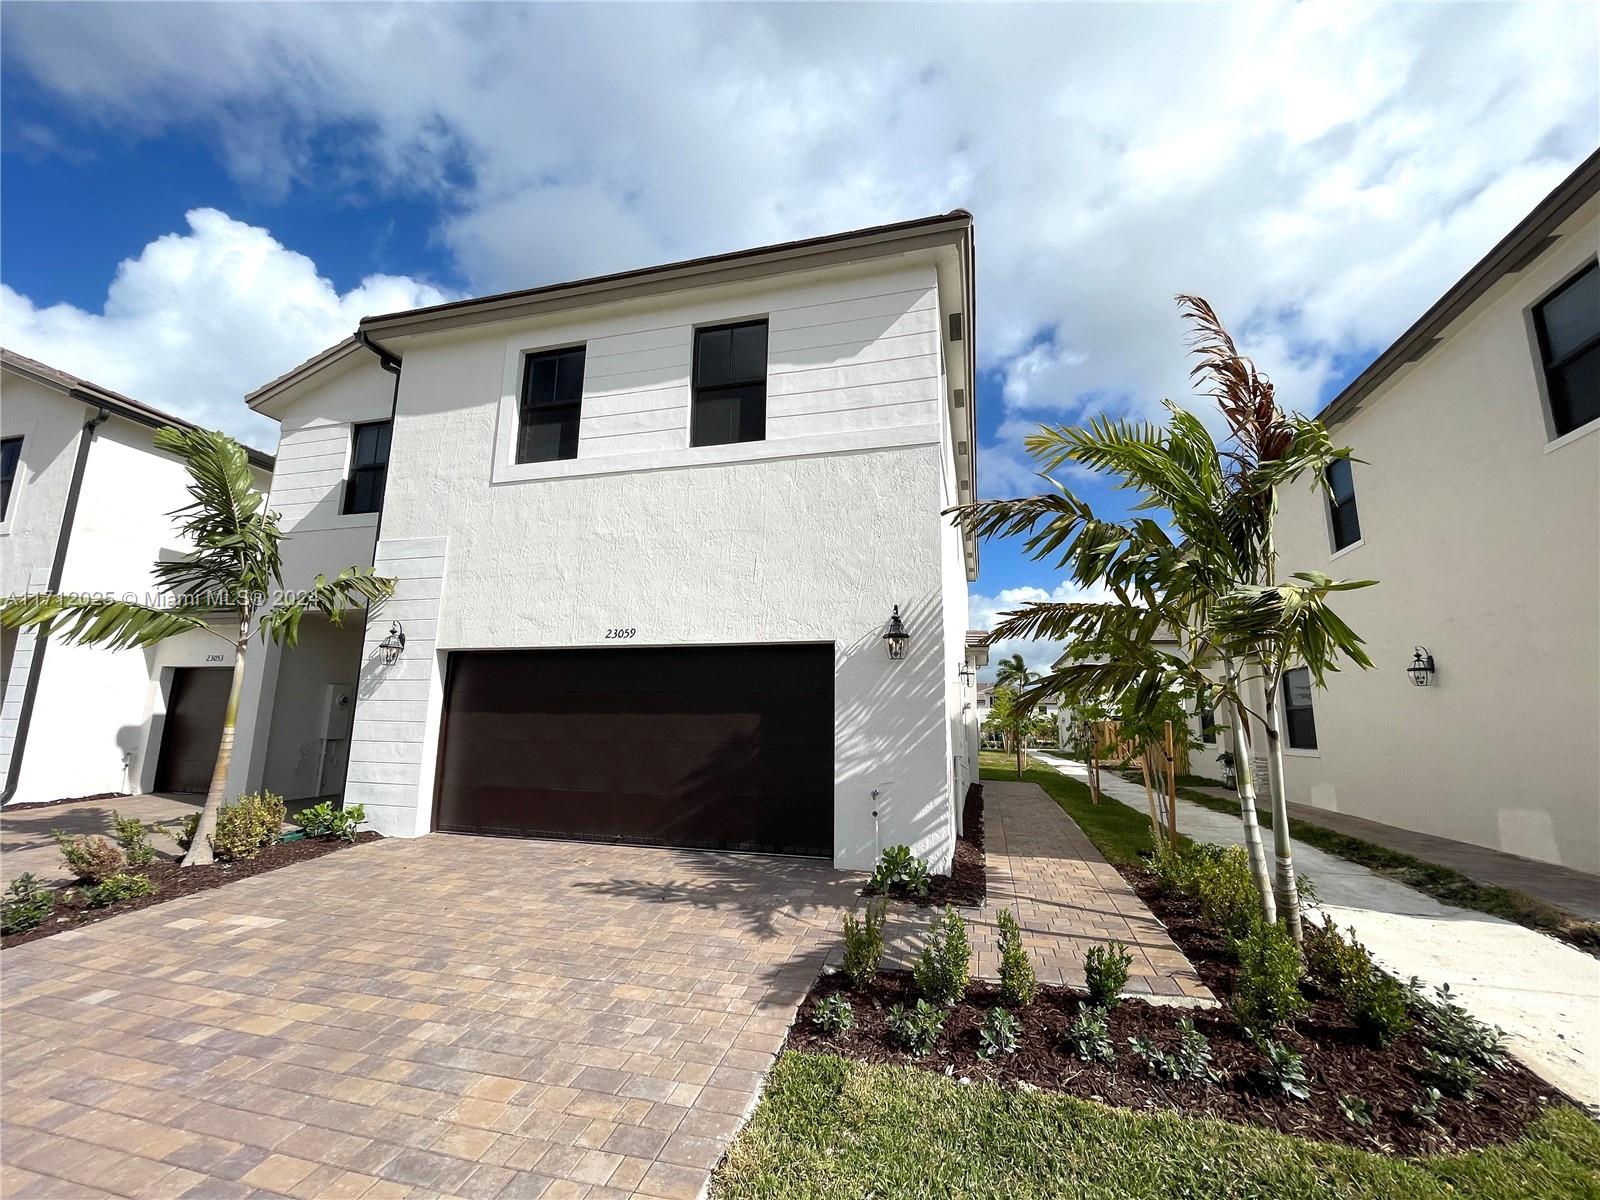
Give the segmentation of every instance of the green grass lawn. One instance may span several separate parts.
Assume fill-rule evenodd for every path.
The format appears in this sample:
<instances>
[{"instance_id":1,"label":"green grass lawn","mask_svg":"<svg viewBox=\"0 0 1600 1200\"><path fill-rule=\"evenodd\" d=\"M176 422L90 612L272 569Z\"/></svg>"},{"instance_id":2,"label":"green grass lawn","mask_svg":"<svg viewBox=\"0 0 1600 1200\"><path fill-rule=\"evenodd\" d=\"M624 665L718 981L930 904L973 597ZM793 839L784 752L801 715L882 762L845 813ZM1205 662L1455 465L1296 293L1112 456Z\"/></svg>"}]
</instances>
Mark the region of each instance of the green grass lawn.
<instances>
[{"instance_id":1,"label":"green grass lawn","mask_svg":"<svg viewBox=\"0 0 1600 1200\"><path fill-rule=\"evenodd\" d=\"M1514 1144L1478 1152L1414 1160L1377 1155L1226 1123L1111 1108L1062 1095L982 1085L967 1086L916 1068L875 1066L823 1055L789 1052L775 1066L760 1105L712 1183L717 1200L825 1198L961 1198L1139 1200L1143 1198L1377 1198L1496 1200L1600 1196L1600 1130L1569 1107L1551 1111Z\"/></svg>"},{"instance_id":2,"label":"green grass lawn","mask_svg":"<svg viewBox=\"0 0 1600 1200\"><path fill-rule=\"evenodd\" d=\"M1088 786L1030 759L1026 759L1022 780L1038 784L1067 812L1108 860L1114 863L1137 863L1141 854L1153 849L1148 817L1109 797L1096 806L1092 801ZM1017 781L1014 757L1001 752L983 752L980 756L981 779Z\"/></svg>"}]
</instances>

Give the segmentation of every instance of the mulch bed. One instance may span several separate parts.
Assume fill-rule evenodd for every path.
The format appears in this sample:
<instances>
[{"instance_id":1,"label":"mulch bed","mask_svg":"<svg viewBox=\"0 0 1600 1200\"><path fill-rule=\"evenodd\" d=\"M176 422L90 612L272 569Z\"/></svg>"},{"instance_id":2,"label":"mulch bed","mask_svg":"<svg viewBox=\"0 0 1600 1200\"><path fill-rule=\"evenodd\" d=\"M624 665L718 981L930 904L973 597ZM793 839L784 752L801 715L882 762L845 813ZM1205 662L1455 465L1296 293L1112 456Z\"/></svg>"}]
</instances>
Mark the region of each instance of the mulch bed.
<instances>
[{"instance_id":1,"label":"mulch bed","mask_svg":"<svg viewBox=\"0 0 1600 1200\"><path fill-rule=\"evenodd\" d=\"M1436 1124L1425 1123L1408 1112L1422 1094L1422 1041L1410 1032L1382 1051L1368 1046L1328 998L1314 997L1312 1011L1278 1039L1302 1055L1312 1094L1310 1101L1298 1102L1270 1089L1257 1074L1264 1059L1226 1009L1182 1009L1125 998L1112 1012L1107 1025L1118 1056L1112 1064L1085 1063L1068 1049L1064 1034L1086 997L1069 989L1043 986L1033 1004L1017 1013L1021 1026L1018 1052L991 1063L979 1057L979 1028L1000 997L993 984L973 983L964 1001L950 1011L935 1051L915 1061L890 1038L885 1015L892 1004L914 1005L918 994L908 972L882 972L866 992L852 992L843 974L826 973L809 993L790 1032L787 1048L840 1055L875 1063L910 1065L975 1081L1026 1085L1131 1109L1165 1111L1265 1127L1296 1136L1409 1155L1467 1149L1513 1140L1547 1105L1565 1100L1561 1093L1516 1065L1484 1077L1473 1101L1442 1098ZM1139 1035L1168 1050L1178 1041L1178 1021L1187 1016L1210 1041L1214 1067L1223 1074L1220 1083L1174 1082L1152 1076L1130 1048L1127 1039ZM815 1003L838 992L851 999L856 1023L838 1038L823 1034L811 1021ZM1363 1098L1373 1106L1373 1123L1364 1129L1343 1118L1337 1103L1340 1095Z\"/></svg>"},{"instance_id":2,"label":"mulch bed","mask_svg":"<svg viewBox=\"0 0 1600 1200\"><path fill-rule=\"evenodd\" d=\"M133 793L121 792L106 792L82 796L62 798L53 800L8 806L7 812L13 814L24 814L33 810L91 801L98 801L129 798Z\"/></svg>"},{"instance_id":3,"label":"mulch bed","mask_svg":"<svg viewBox=\"0 0 1600 1200\"><path fill-rule=\"evenodd\" d=\"M251 859L183 868L176 859L161 857L144 867L128 869L128 873L143 875L157 888L153 894L119 902L96 910L85 907L78 884L54 888L58 898L55 912L37 928L0 937L0 949L84 927L114 916L217 888L235 881L333 853L351 844L337 838L308 838L269 845ZM357 834L355 844L363 844L380 839L382 835L372 830Z\"/></svg>"},{"instance_id":4,"label":"mulch bed","mask_svg":"<svg viewBox=\"0 0 1600 1200\"><path fill-rule=\"evenodd\" d=\"M986 899L986 860L984 848L984 802L982 784L972 783L966 794L963 811L963 832L957 839L950 874L931 876L929 894L925 896L914 895L899 887L890 890L889 895L896 900L923 907L979 907ZM862 895L871 896L879 893L869 886L862 889Z\"/></svg>"}]
</instances>

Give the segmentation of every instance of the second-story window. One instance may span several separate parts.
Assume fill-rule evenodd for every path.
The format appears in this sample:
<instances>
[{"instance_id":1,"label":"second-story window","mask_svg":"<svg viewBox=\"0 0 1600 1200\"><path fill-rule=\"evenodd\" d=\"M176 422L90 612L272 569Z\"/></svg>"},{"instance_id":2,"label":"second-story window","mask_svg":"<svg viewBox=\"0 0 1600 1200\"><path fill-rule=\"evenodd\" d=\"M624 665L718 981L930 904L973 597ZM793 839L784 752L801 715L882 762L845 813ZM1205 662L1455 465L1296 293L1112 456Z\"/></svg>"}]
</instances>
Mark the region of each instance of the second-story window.
<instances>
[{"instance_id":1,"label":"second-story window","mask_svg":"<svg viewBox=\"0 0 1600 1200\"><path fill-rule=\"evenodd\" d=\"M1591 265L1534 308L1534 318L1549 401L1553 433L1557 438L1600 419L1600 263Z\"/></svg>"},{"instance_id":2,"label":"second-story window","mask_svg":"<svg viewBox=\"0 0 1600 1200\"><path fill-rule=\"evenodd\" d=\"M15 478L19 468L21 447L24 439L20 436L0 438L0 520L4 520L9 511L10 502Z\"/></svg>"},{"instance_id":3,"label":"second-story window","mask_svg":"<svg viewBox=\"0 0 1600 1200\"><path fill-rule=\"evenodd\" d=\"M702 446L764 440L765 434L768 324L765 320L697 329L695 333L691 427L691 446Z\"/></svg>"},{"instance_id":4,"label":"second-story window","mask_svg":"<svg viewBox=\"0 0 1600 1200\"><path fill-rule=\"evenodd\" d=\"M345 483L343 510L346 515L378 512L382 509L390 447L391 425L390 421L379 421L354 425L350 472Z\"/></svg>"},{"instance_id":5,"label":"second-story window","mask_svg":"<svg viewBox=\"0 0 1600 1200\"><path fill-rule=\"evenodd\" d=\"M1311 679L1307 668L1298 668L1284 673L1281 686L1284 712L1284 725L1288 748L1314 751L1318 746L1313 708Z\"/></svg>"},{"instance_id":6,"label":"second-story window","mask_svg":"<svg viewBox=\"0 0 1600 1200\"><path fill-rule=\"evenodd\" d=\"M542 462L577 458L586 352L584 345L530 354L525 359L520 408L516 462L521 463Z\"/></svg>"},{"instance_id":7,"label":"second-story window","mask_svg":"<svg viewBox=\"0 0 1600 1200\"><path fill-rule=\"evenodd\" d=\"M1203 706L1198 709L1197 717L1202 743L1208 745L1215 745L1217 741L1217 732L1215 711L1212 707Z\"/></svg>"},{"instance_id":8,"label":"second-story window","mask_svg":"<svg viewBox=\"0 0 1600 1200\"><path fill-rule=\"evenodd\" d=\"M1348 460L1341 459L1335 461L1327 468L1326 475L1329 491L1329 500L1333 545L1336 551L1353 544L1361 539L1361 533L1351 465Z\"/></svg>"}]
</instances>

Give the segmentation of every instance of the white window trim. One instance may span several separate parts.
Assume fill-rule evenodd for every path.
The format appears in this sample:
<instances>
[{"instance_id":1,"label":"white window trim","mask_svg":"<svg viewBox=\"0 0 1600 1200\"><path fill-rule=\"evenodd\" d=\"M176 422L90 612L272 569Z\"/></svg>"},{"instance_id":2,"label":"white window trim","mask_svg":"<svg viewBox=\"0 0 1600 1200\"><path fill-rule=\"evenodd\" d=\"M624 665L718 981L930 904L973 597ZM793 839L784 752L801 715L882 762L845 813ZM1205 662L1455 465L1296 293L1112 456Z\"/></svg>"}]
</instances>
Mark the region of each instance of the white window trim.
<instances>
[{"instance_id":1,"label":"white window trim","mask_svg":"<svg viewBox=\"0 0 1600 1200\"><path fill-rule=\"evenodd\" d=\"M1277 703L1279 727L1283 753L1287 756L1320 758L1320 731L1318 731L1318 748L1300 748L1291 746L1289 739L1289 727L1286 683L1281 682L1278 691ZM1312 688L1312 707L1314 721L1316 715L1315 688ZM1357 542L1344 549L1352 549L1361 543Z\"/></svg>"},{"instance_id":2,"label":"white window trim","mask_svg":"<svg viewBox=\"0 0 1600 1200\"><path fill-rule=\"evenodd\" d=\"M1567 447L1583 439L1600 431L1600 418L1546 443L1543 453L1548 454Z\"/></svg>"},{"instance_id":3,"label":"white window trim","mask_svg":"<svg viewBox=\"0 0 1600 1200\"><path fill-rule=\"evenodd\" d=\"M1529 347L1529 359L1539 400L1546 441L1545 454L1563 447L1600 429L1600 418L1558 436L1555 432L1555 425L1542 351L1539 342L1535 310L1583 273L1597 265L1596 257L1588 257L1573 269L1563 274L1558 281L1532 300L1523 310L1524 325Z\"/></svg>"},{"instance_id":4,"label":"white window trim","mask_svg":"<svg viewBox=\"0 0 1600 1200\"><path fill-rule=\"evenodd\" d=\"M0 520L0 537L9 537L16 526L17 516L21 508L29 479L23 454L19 453L16 473L13 479L11 495L3 520ZM31 427L20 433L6 433L7 437L15 436L22 438L22 451L26 452L30 438L34 435L35 429Z\"/></svg>"},{"instance_id":5,"label":"white window trim","mask_svg":"<svg viewBox=\"0 0 1600 1200\"><path fill-rule=\"evenodd\" d=\"M1337 550L1333 551L1330 555L1329 561L1335 560L1361 547L1365 544L1365 538L1363 537ZM1331 513L1330 515L1330 539L1331 537Z\"/></svg>"}]
</instances>

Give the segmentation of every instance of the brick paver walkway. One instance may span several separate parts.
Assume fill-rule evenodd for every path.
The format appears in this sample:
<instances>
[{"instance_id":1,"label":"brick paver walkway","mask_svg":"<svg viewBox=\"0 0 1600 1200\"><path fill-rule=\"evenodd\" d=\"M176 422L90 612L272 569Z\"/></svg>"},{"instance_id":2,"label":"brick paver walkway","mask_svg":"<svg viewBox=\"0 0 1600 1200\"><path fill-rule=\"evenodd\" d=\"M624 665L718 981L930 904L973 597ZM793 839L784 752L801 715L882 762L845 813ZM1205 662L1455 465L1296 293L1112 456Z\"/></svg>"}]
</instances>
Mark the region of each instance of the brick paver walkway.
<instances>
[{"instance_id":1,"label":"brick paver walkway","mask_svg":"<svg viewBox=\"0 0 1600 1200\"><path fill-rule=\"evenodd\" d=\"M365 845L14 949L0 955L0 1193L6 1200L181 1197L428 1198L696 1197L746 1113L825 954L837 949L840 914L859 903L860 878L814 861L582 844L434 835ZM1056 806L1031 785L987 784L991 904L971 914L979 970L992 974L994 905L1017 909L1046 981L1081 982L1082 949L1111 935L1136 948L1134 991L1193 994L1192 972L1141 905ZM895 915L909 942L930 915L918 909Z\"/></svg>"},{"instance_id":2,"label":"brick paver walkway","mask_svg":"<svg viewBox=\"0 0 1600 1200\"><path fill-rule=\"evenodd\" d=\"M1000 907L1010 908L1017 917L1041 983L1082 988L1084 956L1091 945L1117 940L1127 945L1133 960L1125 994L1156 999L1209 1003L1214 998L1156 918L1065 812L1036 783L988 781L984 785L988 896L982 909L964 911L975 952L974 971L982 978L997 979L999 962L996 914ZM887 922L891 962L907 968L919 950L931 911L898 905Z\"/></svg>"}]
</instances>

